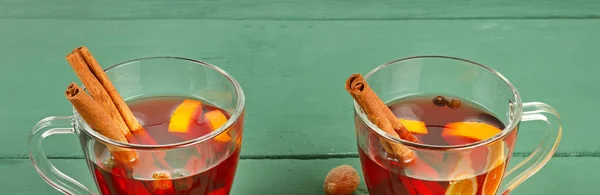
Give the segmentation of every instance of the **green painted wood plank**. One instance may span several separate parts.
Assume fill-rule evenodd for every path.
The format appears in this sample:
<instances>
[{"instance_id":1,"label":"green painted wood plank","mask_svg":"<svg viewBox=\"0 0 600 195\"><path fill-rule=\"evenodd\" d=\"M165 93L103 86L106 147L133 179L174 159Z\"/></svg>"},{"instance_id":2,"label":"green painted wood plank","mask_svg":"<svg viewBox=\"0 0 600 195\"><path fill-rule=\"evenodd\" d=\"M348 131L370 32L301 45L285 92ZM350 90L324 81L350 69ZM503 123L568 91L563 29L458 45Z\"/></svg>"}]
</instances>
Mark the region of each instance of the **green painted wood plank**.
<instances>
[{"instance_id":1,"label":"green painted wood plank","mask_svg":"<svg viewBox=\"0 0 600 195\"><path fill-rule=\"evenodd\" d=\"M407 0L393 1L327 0L304 0L300 1L284 0L275 1L269 0L239 1L232 0L222 1L207 1L185 0L178 1L160 0L142 0L120 1L116 0L92 1L59 0L55 1L39 0L23 1L17 0L1 0L0 18L39 18L46 19L51 18L74 19L222 19L245 20L249 19L258 20L391 20L438 19L473 19L512 18L599 18L600 3L596 1L582 0L565 1L557 0L539 0L519 1L515 0L459 1L429 0L411 1Z\"/></svg>"},{"instance_id":2,"label":"green painted wood plank","mask_svg":"<svg viewBox=\"0 0 600 195\"><path fill-rule=\"evenodd\" d=\"M349 164L361 171L361 183L356 195L368 195L362 176L359 160L355 158L348 159L308 160L241 160L234 184L232 194L287 194L292 195L323 194L322 189L324 177L331 168L343 164ZM539 195L580 194L594 194L597 190L597 182L600 178L600 158L582 157L584 158L555 158L545 167L511 194L518 195ZM42 194L60 194L50 187L40 178L26 159L10 160L0 160L0 172L4 173L0 180L3 184L3 192L8 194L17 195ZM53 160L60 169L70 169L66 173L81 181L86 185L93 186L91 177L83 160ZM515 162L523 158L514 158Z\"/></svg>"},{"instance_id":3,"label":"green painted wood plank","mask_svg":"<svg viewBox=\"0 0 600 195\"><path fill-rule=\"evenodd\" d=\"M237 78L246 92L247 110L243 155L321 154L356 152L351 103L351 99L343 87L346 78L354 72L365 73L380 64L394 59L417 55L430 54L457 56L487 64L503 73L518 87L525 101L543 101L555 106L563 116L565 132L559 151L564 155L595 155L600 145L600 141L588 138L600 136L600 131L594 130L597 111L600 107L597 88L600 56L594 53L600 42L596 32L600 30L600 21L592 20L479 20L457 21L320 21L289 22L279 21L168 20L110 21L53 20L0 20L0 57L3 61L0 67L0 77L6 81L0 84L3 91L0 100L0 156L20 158L26 157L26 136L35 122L45 116L70 114L70 107L62 93L70 81L78 81L64 58L65 54L80 45L87 45L94 53L103 66L142 56L173 55L202 59L220 66ZM73 136L60 136L49 140L47 144L52 154L62 156L81 155ZM516 152L529 152L536 146L539 124L524 124Z\"/></svg>"}]
</instances>

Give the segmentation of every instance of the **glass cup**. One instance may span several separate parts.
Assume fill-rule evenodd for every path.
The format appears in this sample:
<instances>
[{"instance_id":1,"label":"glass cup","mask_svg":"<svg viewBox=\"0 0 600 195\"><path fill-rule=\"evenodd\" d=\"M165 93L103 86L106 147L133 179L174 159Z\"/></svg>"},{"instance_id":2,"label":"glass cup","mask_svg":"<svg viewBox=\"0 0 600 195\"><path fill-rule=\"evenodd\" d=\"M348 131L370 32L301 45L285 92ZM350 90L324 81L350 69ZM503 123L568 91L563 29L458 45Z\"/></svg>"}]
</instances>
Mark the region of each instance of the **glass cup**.
<instances>
[{"instance_id":1,"label":"glass cup","mask_svg":"<svg viewBox=\"0 0 600 195\"><path fill-rule=\"evenodd\" d=\"M90 171L101 194L207 194L212 193L229 194L235 174L241 148L245 98L241 87L233 77L218 67L201 61L177 57L148 57L119 63L105 70L107 75L126 102L152 97L172 96L202 100L224 110L230 117L224 125L207 134L197 138L177 143L161 145L150 145L128 144L112 140L91 129L73 108L73 116L54 116L43 119L34 126L29 138L29 150L32 163L42 178L54 188L66 194L84 195L96 193L55 168L48 159L42 147L42 140L50 135L65 134L74 134L78 137ZM114 159L107 158L107 147L135 151L139 157L161 155L169 160L169 167L164 166L158 170L154 160L140 160L133 169L125 171L122 167L115 166ZM223 134L229 134L231 139L225 141L214 139ZM188 157L193 152L201 157L193 160ZM138 119L142 125L144 119ZM169 179L165 179L165 174L169 175Z\"/></svg>"},{"instance_id":2,"label":"glass cup","mask_svg":"<svg viewBox=\"0 0 600 195\"><path fill-rule=\"evenodd\" d=\"M370 195L451 194L471 194L475 195L508 194L524 181L541 169L550 159L555 152L560 141L562 130L558 113L547 104L536 102L523 103L519 94L513 85L502 75L489 67L470 61L453 57L437 56L420 56L397 60L379 66L364 76L372 89L382 101L389 105L394 101L402 102L402 98L418 96L441 95L448 97L455 97L475 103L496 117L506 127L488 139L457 145L408 142L390 135L372 123L360 107L354 102L355 123L359 155L364 176ZM547 128L539 133L543 140L530 155L513 167L508 167L521 121L541 121L547 123ZM393 144L399 144L413 151L418 160L405 164L385 152L380 140ZM476 131L484 129L473 128L469 131Z\"/></svg>"}]
</instances>

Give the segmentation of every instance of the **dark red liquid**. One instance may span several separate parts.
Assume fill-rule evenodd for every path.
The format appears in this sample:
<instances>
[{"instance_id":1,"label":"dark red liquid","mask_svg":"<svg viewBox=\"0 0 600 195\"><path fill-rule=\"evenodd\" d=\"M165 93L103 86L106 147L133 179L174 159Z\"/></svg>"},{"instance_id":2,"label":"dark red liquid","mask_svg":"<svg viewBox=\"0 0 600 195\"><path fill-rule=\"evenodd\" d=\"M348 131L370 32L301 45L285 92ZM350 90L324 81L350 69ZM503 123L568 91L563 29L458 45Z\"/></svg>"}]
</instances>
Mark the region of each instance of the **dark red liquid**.
<instances>
[{"instance_id":1,"label":"dark red liquid","mask_svg":"<svg viewBox=\"0 0 600 195\"><path fill-rule=\"evenodd\" d=\"M104 195L202 195L225 195L230 193L240 153L240 146L233 137L230 141L209 141L210 147L200 146L179 150L170 150L162 153L152 152L138 152L138 161L143 162L131 168L118 164L106 149L96 152L97 157L96 162L89 162L94 174L100 192ZM193 139L209 133L214 130L205 114L214 111L221 111L228 120L229 116L225 111L203 102L201 106L195 109L189 122L188 131L184 133L176 132L169 132L169 124L174 112L184 99L171 97L167 98L156 98L144 99L132 102L129 106L153 141L146 139L129 140L141 144L168 144Z\"/></svg>"},{"instance_id":2,"label":"dark red liquid","mask_svg":"<svg viewBox=\"0 0 600 195\"><path fill-rule=\"evenodd\" d=\"M417 152L419 159L411 171L403 169L397 161L388 158L381 146L378 137L373 133L368 133L368 148L362 148L359 144L359 155L363 172L370 195L451 195L455 194L490 195L494 194L504 170L506 162L500 162L492 165L489 159L496 161L502 158L487 158L487 156L496 155L500 150L493 148L501 145L496 143L493 147L473 148L463 162L456 157L460 155L441 152L437 153ZM388 106L398 118L424 122L428 133L413 133L421 142L432 145L461 145L481 141L468 136L461 136L465 133L455 134L443 133L445 127L449 129L449 124L458 124L455 122L476 122L492 125L487 129L473 127L470 131L471 134L483 133L492 128L499 133L504 128L504 124L489 112L474 104L462 100L459 108L450 108L444 105L437 105L432 101L434 97L416 97L400 100L393 103ZM507 149L512 154L513 141L515 136L514 131L505 140ZM449 175L462 172L463 168L473 170L470 175L457 175L458 180L452 180ZM495 173L490 175L487 183L485 182L489 172ZM408 128L416 128L413 126L404 125Z\"/></svg>"}]
</instances>

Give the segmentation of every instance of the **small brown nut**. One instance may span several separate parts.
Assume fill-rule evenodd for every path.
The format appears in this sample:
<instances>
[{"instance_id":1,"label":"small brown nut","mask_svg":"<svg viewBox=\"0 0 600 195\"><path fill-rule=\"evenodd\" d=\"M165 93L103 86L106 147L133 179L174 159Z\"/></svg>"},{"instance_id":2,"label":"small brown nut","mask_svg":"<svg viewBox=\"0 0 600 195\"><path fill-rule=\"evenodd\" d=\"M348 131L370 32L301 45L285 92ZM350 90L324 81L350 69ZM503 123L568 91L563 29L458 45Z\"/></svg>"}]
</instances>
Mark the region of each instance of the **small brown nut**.
<instances>
[{"instance_id":1,"label":"small brown nut","mask_svg":"<svg viewBox=\"0 0 600 195\"><path fill-rule=\"evenodd\" d=\"M353 193L358 187L360 180L360 178L356 170L352 166L346 165L342 165L332 169L327 175L325 179L324 186L324 190L327 195L352 195Z\"/></svg>"},{"instance_id":2,"label":"small brown nut","mask_svg":"<svg viewBox=\"0 0 600 195\"><path fill-rule=\"evenodd\" d=\"M448 100L447 106L452 109L456 109L460 107L461 103L461 101L457 99L453 99L449 101Z\"/></svg>"},{"instance_id":3,"label":"small brown nut","mask_svg":"<svg viewBox=\"0 0 600 195\"><path fill-rule=\"evenodd\" d=\"M434 105L439 106L441 107L446 106L447 102L447 99L443 96L437 96L435 97L434 97L432 101L433 101Z\"/></svg>"}]
</instances>

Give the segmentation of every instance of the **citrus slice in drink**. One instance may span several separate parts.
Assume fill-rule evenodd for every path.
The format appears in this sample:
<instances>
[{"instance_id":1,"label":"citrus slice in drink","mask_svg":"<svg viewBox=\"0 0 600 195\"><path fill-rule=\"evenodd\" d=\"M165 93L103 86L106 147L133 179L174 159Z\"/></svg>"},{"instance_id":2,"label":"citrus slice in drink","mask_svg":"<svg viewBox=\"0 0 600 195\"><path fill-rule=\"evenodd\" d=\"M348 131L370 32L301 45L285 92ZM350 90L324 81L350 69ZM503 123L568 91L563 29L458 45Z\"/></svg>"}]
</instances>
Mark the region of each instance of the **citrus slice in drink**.
<instances>
[{"instance_id":1,"label":"citrus slice in drink","mask_svg":"<svg viewBox=\"0 0 600 195\"><path fill-rule=\"evenodd\" d=\"M494 195L498 189L502 180L504 172L504 160L500 160L493 164L497 165L489 171L486 176L482 187L482 195Z\"/></svg>"},{"instance_id":2,"label":"citrus slice in drink","mask_svg":"<svg viewBox=\"0 0 600 195\"><path fill-rule=\"evenodd\" d=\"M472 173L467 172L463 172L462 174L457 175L457 178L463 178L458 180L448 182L450 183L450 184L446 190L445 195L476 195L477 191L477 181L476 177L473 176Z\"/></svg>"},{"instance_id":3,"label":"citrus slice in drink","mask_svg":"<svg viewBox=\"0 0 600 195\"><path fill-rule=\"evenodd\" d=\"M477 192L477 179L475 175L475 171L473 169L473 163L471 157L471 152L465 152L457 155L458 159L455 161L456 163L455 167L451 175L450 175L452 179L449 183L449 185L446 190L445 195L475 195Z\"/></svg>"},{"instance_id":4,"label":"citrus slice in drink","mask_svg":"<svg viewBox=\"0 0 600 195\"><path fill-rule=\"evenodd\" d=\"M497 166L499 162L500 163L503 163L505 159L506 155L506 144L503 140L499 140L489 144L487 147L486 169L491 169Z\"/></svg>"},{"instance_id":5,"label":"citrus slice in drink","mask_svg":"<svg viewBox=\"0 0 600 195\"><path fill-rule=\"evenodd\" d=\"M455 122L453 123L448 123L444 128L442 132L442 136L446 138L451 137L459 137L471 139L477 141L488 139L492 137L501 132L502 131L498 128L489 124L480 122Z\"/></svg>"},{"instance_id":6,"label":"citrus slice in drink","mask_svg":"<svg viewBox=\"0 0 600 195\"><path fill-rule=\"evenodd\" d=\"M505 142L501 140L490 145L488 147L487 165L486 166L489 170L485 178L482 188L482 195L494 195L498 189L503 178L505 161Z\"/></svg>"},{"instance_id":7,"label":"citrus slice in drink","mask_svg":"<svg viewBox=\"0 0 600 195\"><path fill-rule=\"evenodd\" d=\"M169 132L184 133L188 132L191 121L201 114L202 110L202 103L196 100L186 99L179 105L173 113L169 122L168 130Z\"/></svg>"},{"instance_id":8,"label":"citrus slice in drink","mask_svg":"<svg viewBox=\"0 0 600 195\"><path fill-rule=\"evenodd\" d=\"M428 132L425 123L422 121L406 119L399 119L399 120L406 128L409 132L417 134L427 134Z\"/></svg>"},{"instance_id":9,"label":"citrus slice in drink","mask_svg":"<svg viewBox=\"0 0 600 195\"><path fill-rule=\"evenodd\" d=\"M227 121L227 117L220 111L218 110L214 110L209 112L205 113L205 117L210 123L213 131L219 128L224 125ZM231 140L231 138L228 134L228 130L226 130L226 131L216 137L215 136L215 140L223 142L227 142Z\"/></svg>"}]
</instances>

